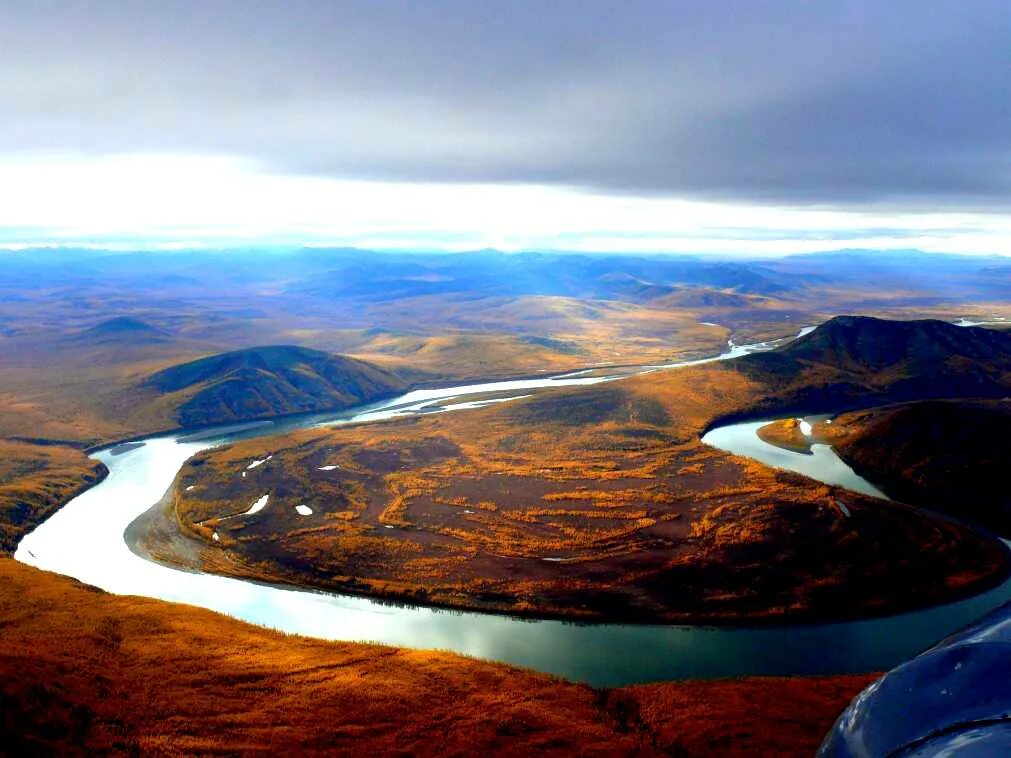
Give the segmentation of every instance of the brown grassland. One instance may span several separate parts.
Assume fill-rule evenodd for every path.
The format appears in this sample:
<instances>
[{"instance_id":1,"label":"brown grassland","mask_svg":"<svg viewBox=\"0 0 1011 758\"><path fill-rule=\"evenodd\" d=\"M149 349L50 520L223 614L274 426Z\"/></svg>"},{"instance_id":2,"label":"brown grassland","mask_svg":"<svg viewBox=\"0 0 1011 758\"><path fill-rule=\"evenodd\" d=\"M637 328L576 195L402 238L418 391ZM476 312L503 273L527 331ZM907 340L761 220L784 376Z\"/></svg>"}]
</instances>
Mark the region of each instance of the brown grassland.
<instances>
[{"instance_id":1,"label":"brown grassland","mask_svg":"<svg viewBox=\"0 0 1011 758\"><path fill-rule=\"evenodd\" d=\"M306 431L205 452L186 464L168 497L135 531L138 547L160 560L243 577L510 613L636 620L774 621L868 615L937 602L980 589L1006 574L1006 558L990 539L918 511L816 484L704 447L698 437L720 419L774 408L835 378L817 366L783 379L721 365L654 374L596 388L550 393L498 407L368 426ZM0 754L283 753L370 754L811 755L841 709L874 675L676 682L600 691L528 671L447 654L287 636L187 606L113 595L0 558ZM1011 317L1005 302L962 305L889 283L869 288L820 284L762 296L713 287L692 287L626 301L539 295L333 299L268 278L207 288L199 273L135 290L103 275L54 287L0 283L0 553L10 553L21 535L106 472L77 448L175 427L179 400L142 388L147 376L177 363L237 348L292 343L420 372L449 381L555 372L596 365L657 363L718 353L731 337L739 343L783 337L841 311L896 317ZM856 443L887 417L855 417L835 429L815 429L860 457ZM154 330L105 336L95 331L112 315L140 318ZM930 488L929 472L897 459L895 479ZM255 516L236 515L265 493L270 503ZM765 434L797 441L785 424ZM270 456L269 462L247 472L249 461Z\"/></svg>"},{"instance_id":2,"label":"brown grassland","mask_svg":"<svg viewBox=\"0 0 1011 758\"><path fill-rule=\"evenodd\" d=\"M349 643L330 643L280 634L195 608L139 598L114 596L0 557L0 626L4 631L0 660L0 753L86 755L251 753L464 755L534 753L556 755L811 755L840 710L874 675L802 678L766 678L657 684L605 691L514 668L440 653Z\"/></svg>"},{"instance_id":3,"label":"brown grassland","mask_svg":"<svg viewBox=\"0 0 1011 758\"><path fill-rule=\"evenodd\" d=\"M717 354L731 337L740 344L794 335L798 328L853 309L890 318L957 317L1011 312L1003 302L933 304L920 293L891 287L863 289L821 285L773 295L748 294L715 287L689 287L632 302L547 295L504 297L465 293L459 296L421 295L388 299L332 298L287 291L278 282L237 284L208 290L197 279L134 292L98 278L60 289L0 288L0 436L25 436L97 444L176 427L176 406L186 398L158 396L142 388L143 379L169 366L217 353L261 345L292 344L362 358L392 368L423 372L442 380L488 379L575 369L590 365L649 364ZM113 316L134 318L152 326L152 335L127 333L98 336L93 332Z\"/></svg>"},{"instance_id":4,"label":"brown grassland","mask_svg":"<svg viewBox=\"0 0 1011 758\"><path fill-rule=\"evenodd\" d=\"M40 445L25 441L0 439L0 555L12 552L21 536L39 523L72 497L101 480L107 473L105 465L89 458L81 450L62 445Z\"/></svg>"},{"instance_id":5,"label":"brown grassland","mask_svg":"<svg viewBox=\"0 0 1011 758\"><path fill-rule=\"evenodd\" d=\"M159 396L141 386L146 377L170 366L220 352L259 345L291 344L355 356L390 368L417 371L448 381L497 378L582 368L590 364L641 363L719 352L726 344L728 329L697 324L721 309L667 309L607 301L589 302L568 298L546 297L464 299L458 303L429 297L358 306L317 302L309 309L286 298L252 293L235 301L221 295L212 302L146 298L144 304L122 305L127 314L165 328L155 340L125 335L96 340L91 333L109 305L52 300L0 300L0 320L12 326L10 335L0 329L0 436L25 436L97 444L176 427L175 408L187 398ZM753 327L763 333L785 333L774 317L770 323ZM416 313L427 314L420 325Z\"/></svg>"},{"instance_id":6,"label":"brown grassland","mask_svg":"<svg viewBox=\"0 0 1011 758\"><path fill-rule=\"evenodd\" d=\"M810 755L841 709L874 675L739 679L655 684L600 691L545 675L448 654L351 643L329 643L280 634L191 607L140 598L114 596L71 580L0 557L0 622L4 643L0 652L0 754L118 755L295 752L306 754L392 754L439 755L539 753L601 755L752 755L773 751L781 755ZM3 441L4 553L46 514L101 476L100 465L73 448ZM11 507L25 501L34 505L28 518L12 517Z\"/></svg>"}]
</instances>

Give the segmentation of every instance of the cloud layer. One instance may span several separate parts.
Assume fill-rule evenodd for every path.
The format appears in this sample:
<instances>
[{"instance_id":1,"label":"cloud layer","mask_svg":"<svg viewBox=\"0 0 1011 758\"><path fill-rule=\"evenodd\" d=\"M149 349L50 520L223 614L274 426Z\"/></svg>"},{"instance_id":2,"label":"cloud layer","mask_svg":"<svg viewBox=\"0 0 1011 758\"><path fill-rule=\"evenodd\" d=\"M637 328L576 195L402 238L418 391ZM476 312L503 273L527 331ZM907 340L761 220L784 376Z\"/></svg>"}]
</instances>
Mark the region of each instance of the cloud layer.
<instances>
[{"instance_id":1,"label":"cloud layer","mask_svg":"<svg viewBox=\"0 0 1011 758\"><path fill-rule=\"evenodd\" d=\"M747 202L902 208L1001 208L1011 199L1011 9L1006 0L862 1L610 2L256 2L49 2L12 0L0 8L0 155L67 152L86 155L168 151L239 157L277 173L387 181L511 183L572 186L608 194L641 194Z\"/></svg>"}]
</instances>

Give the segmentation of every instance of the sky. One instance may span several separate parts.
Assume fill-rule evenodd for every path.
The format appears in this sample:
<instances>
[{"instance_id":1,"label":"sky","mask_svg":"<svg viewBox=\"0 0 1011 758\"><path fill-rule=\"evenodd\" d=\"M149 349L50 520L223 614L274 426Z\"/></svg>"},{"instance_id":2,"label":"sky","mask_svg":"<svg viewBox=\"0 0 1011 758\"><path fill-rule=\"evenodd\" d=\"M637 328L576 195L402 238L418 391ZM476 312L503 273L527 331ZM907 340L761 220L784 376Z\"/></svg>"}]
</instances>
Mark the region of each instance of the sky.
<instances>
[{"instance_id":1,"label":"sky","mask_svg":"<svg viewBox=\"0 0 1011 758\"><path fill-rule=\"evenodd\" d=\"M47 244L147 247L307 244L434 249L503 248L774 255L846 247L1011 254L1011 6L1006 0L821 0L464 2L372 2L220 0L207 2L6 0L0 7L0 246Z\"/></svg>"}]
</instances>

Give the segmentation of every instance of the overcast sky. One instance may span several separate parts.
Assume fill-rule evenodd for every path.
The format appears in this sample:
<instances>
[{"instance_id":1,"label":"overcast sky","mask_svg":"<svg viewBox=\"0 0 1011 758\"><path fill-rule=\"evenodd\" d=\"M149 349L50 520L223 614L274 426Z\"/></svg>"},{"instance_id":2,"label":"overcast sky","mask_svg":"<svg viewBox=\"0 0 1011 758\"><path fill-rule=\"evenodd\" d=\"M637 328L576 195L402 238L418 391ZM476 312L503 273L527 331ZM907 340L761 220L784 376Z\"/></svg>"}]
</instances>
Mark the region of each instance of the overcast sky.
<instances>
[{"instance_id":1,"label":"overcast sky","mask_svg":"<svg viewBox=\"0 0 1011 758\"><path fill-rule=\"evenodd\" d=\"M840 242L1011 254L1011 234L1003 217L1011 202L1011 3L1006 0L899 0L576 2L255 2L97 2L4 0L0 16L0 241L191 241L255 239L461 246L476 245L718 250L764 252ZM566 217L553 229L544 205L559 204Z\"/></svg>"}]
</instances>

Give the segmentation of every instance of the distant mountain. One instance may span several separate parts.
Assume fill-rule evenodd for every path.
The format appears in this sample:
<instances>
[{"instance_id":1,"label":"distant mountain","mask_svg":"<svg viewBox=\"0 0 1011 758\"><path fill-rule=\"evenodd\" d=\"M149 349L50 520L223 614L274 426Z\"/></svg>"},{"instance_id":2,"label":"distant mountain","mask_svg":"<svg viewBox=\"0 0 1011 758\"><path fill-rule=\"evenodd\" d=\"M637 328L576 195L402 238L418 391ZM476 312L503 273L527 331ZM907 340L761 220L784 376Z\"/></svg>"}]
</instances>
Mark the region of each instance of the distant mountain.
<instances>
[{"instance_id":1,"label":"distant mountain","mask_svg":"<svg viewBox=\"0 0 1011 758\"><path fill-rule=\"evenodd\" d=\"M759 306L768 300L762 296L742 294L737 292L710 288L699 286L685 286L674 289L662 300L663 304L670 307L689 308L746 308Z\"/></svg>"},{"instance_id":2,"label":"distant mountain","mask_svg":"<svg viewBox=\"0 0 1011 758\"><path fill-rule=\"evenodd\" d=\"M478 296L523 296L534 295L626 300L641 302L670 294L684 284L763 295L782 293L792 289L787 277L781 277L757 264L706 260L684 257L641 257L544 253L505 253L487 250L463 254L403 257L377 256L347 262L338 268L292 283L288 292L335 298L366 298L374 302L424 296L466 293Z\"/></svg>"},{"instance_id":3,"label":"distant mountain","mask_svg":"<svg viewBox=\"0 0 1011 758\"><path fill-rule=\"evenodd\" d=\"M861 291L894 292L897 301L913 303L931 295L938 299L932 302L942 302L946 299L964 299L972 301L1002 300L1011 286L1011 261L1001 256L980 256L927 253L916 250L882 250L846 249L828 252L794 255L766 264L770 269L799 281L844 284Z\"/></svg>"},{"instance_id":4,"label":"distant mountain","mask_svg":"<svg viewBox=\"0 0 1011 758\"><path fill-rule=\"evenodd\" d=\"M264 346L215 355L168 368L149 377L143 384L143 388L177 398L176 420L184 426L218 423L292 413L346 408L396 394L406 389L407 381L399 375L368 362L294 346Z\"/></svg>"},{"instance_id":5,"label":"distant mountain","mask_svg":"<svg viewBox=\"0 0 1011 758\"><path fill-rule=\"evenodd\" d=\"M976 327L960 327L938 320L893 321L859 316L841 316L829 320L809 334L777 350L745 356L736 362L742 371L784 390L777 400L765 403L769 408L795 408L801 410L839 410L912 400L975 397L1003 397L1011 394L1011 333Z\"/></svg>"},{"instance_id":6,"label":"distant mountain","mask_svg":"<svg viewBox=\"0 0 1011 758\"><path fill-rule=\"evenodd\" d=\"M124 342L136 344L166 341L168 337L167 333L141 320L125 316L108 319L83 331L79 336L90 342Z\"/></svg>"}]
</instances>

